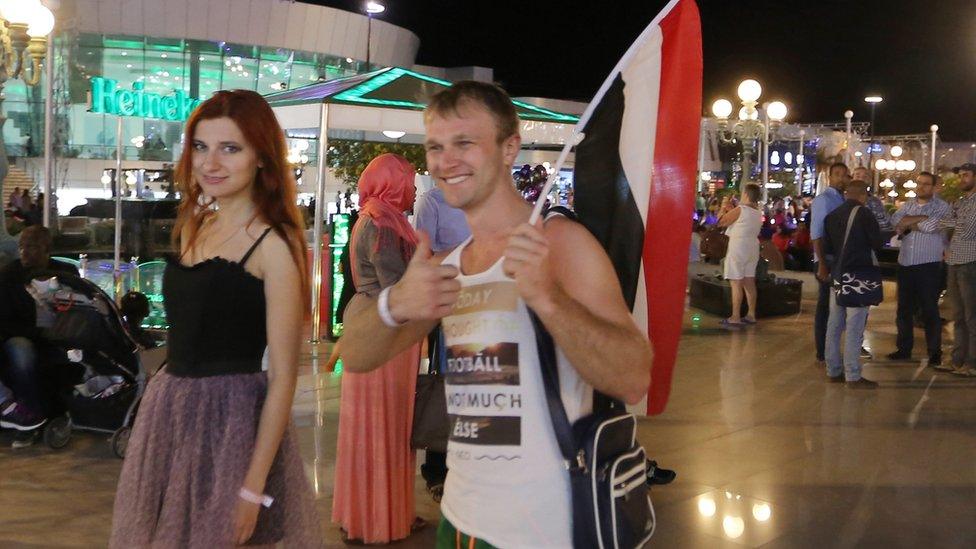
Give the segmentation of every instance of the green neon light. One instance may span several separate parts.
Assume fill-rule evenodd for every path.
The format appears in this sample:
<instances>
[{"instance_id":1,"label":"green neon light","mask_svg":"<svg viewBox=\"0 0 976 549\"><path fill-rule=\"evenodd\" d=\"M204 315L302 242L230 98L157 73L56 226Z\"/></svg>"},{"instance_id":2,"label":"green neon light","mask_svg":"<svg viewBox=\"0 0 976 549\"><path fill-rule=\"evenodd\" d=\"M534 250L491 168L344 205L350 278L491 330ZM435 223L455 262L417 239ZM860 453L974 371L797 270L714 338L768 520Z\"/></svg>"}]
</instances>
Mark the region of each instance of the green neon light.
<instances>
[{"instance_id":1,"label":"green neon light","mask_svg":"<svg viewBox=\"0 0 976 549\"><path fill-rule=\"evenodd\" d=\"M146 295L150 303L150 313L143 321L142 328L169 328L166 316L162 291L162 278L166 263L162 261L155 260L142 263L138 265L139 277L139 291Z\"/></svg>"},{"instance_id":2,"label":"green neon light","mask_svg":"<svg viewBox=\"0 0 976 549\"><path fill-rule=\"evenodd\" d=\"M80 261L64 257L58 256L52 256L51 259L59 262L71 265L77 268L81 267L80 266Z\"/></svg>"},{"instance_id":3,"label":"green neon light","mask_svg":"<svg viewBox=\"0 0 976 549\"><path fill-rule=\"evenodd\" d=\"M103 42L104 47L110 48L129 49L143 49L144 45L144 41L140 40L127 40L106 38Z\"/></svg>"},{"instance_id":4,"label":"green neon light","mask_svg":"<svg viewBox=\"0 0 976 549\"><path fill-rule=\"evenodd\" d=\"M118 81L94 76L91 80L91 93L92 99L91 112L105 114L177 121L184 121L202 101L198 98L188 97L185 91L178 89L173 90L173 95L166 96L144 91L145 84L141 82L132 83L132 90L118 89Z\"/></svg>"},{"instance_id":5,"label":"green neon light","mask_svg":"<svg viewBox=\"0 0 976 549\"><path fill-rule=\"evenodd\" d=\"M333 217L332 232L330 241L331 263L331 283L332 293L330 307L330 322L333 337L341 337L343 326L337 320L338 305L345 282L341 267L341 257L343 249L350 237L349 214L338 214Z\"/></svg>"},{"instance_id":6,"label":"green neon light","mask_svg":"<svg viewBox=\"0 0 976 549\"><path fill-rule=\"evenodd\" d=\"M384 106L395 106L421 110L426 108L426 104L408 101L376 99L364 96L404 76L408 76L447 87L452 86L451 82L418 73L398 67L394 67L360 84L333 96L333 100L354 103L360 103ZM529 112L523 112L519 114L520 118L547 121L570 123L578 123L579 117L557 112L520 101L512 100L515 106Z\"/></svg>"},{"instance_id":7,"label":"green neon light","mask_svg":"<svg viewBox=\"0 0 976 549\"><path fill-rule=\"evenodd\" d=\"M555 119L561 122L568 122L575 123L579 121L579 117L577 116L556 112L534 105L517 100L511 100L516 107L536 112L539 116L551 119ZM525 118L529 118L531 117L525 114L520 114L520 117Z\"/></svg>"}]
</instances>

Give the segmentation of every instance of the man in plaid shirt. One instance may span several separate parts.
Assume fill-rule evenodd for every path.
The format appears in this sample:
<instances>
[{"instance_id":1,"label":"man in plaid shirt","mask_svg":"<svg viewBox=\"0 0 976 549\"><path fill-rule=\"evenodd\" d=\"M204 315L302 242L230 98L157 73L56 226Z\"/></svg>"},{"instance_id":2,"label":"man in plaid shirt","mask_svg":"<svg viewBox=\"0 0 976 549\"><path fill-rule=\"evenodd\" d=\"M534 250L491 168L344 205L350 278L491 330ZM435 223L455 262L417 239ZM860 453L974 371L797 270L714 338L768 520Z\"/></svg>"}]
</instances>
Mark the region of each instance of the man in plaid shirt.
<instances>
[{"instance_id":1,"label":"man in plaid shirt","mask_svg":"<svg viewBox=\"0 0 976 549\"><path fill-rule=\"evenodd\" d=\"M943 226L952 233L946 257L948 268L948 298L953 308L952 317L954 324L954 343L952 353L952 374L976 378L976 178L976 164L968 163L961 166L956 170L959 175L959 187L963 194L953 205L951 212L943 221Z\"/></svg>"}]
</instances>

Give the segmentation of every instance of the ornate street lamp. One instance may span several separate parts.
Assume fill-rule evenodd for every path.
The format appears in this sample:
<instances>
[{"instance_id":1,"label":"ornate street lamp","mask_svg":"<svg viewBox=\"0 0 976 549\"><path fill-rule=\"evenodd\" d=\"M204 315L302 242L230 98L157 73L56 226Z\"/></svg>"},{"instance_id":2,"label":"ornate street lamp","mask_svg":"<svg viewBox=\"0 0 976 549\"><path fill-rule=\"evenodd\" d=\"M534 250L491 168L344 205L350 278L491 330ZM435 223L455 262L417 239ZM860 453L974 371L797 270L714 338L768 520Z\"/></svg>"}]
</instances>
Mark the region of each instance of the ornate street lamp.
<instances>
[{"instance_id":1,"label":"ornate street lamp","mask_svg":"<svg viewBox=\"0 0 976 549\"><path fill-rule=\"evenodd\" d=\"M739 84L737 94L742 104L738 112L739 121L729 124L729 117L734 109L732 103L725 99L716 100L712 106L712 113L717 118L719 127L718 137L723 143L728 144L738 140L743 143L742 173L748 178L751 173L751 156L755 149L756 141L760 143L760 150L763 160L763 173L762 178L764 197L768 183L768 150L770 135L786 117L788 110L782 101L774 101L765 105L765 117L760 121L760 111L756 108L762 92L760 83L752 79L746 79Z\"/></svg>"},{"instance_id":2,"label":"ornate street lamp","mask_svg":"<svg viewBox=\"0 0 976 549\"><path fill-rule=\"evenodd\" d=\"M0 0L0 195L2 195L3 183L9 170L2 129L5 119L2 108L4 84L11 79L20 79L29 86L36 86L41 80L41 63L47 52L47 36L52 30L55 22L52 12L41 4L39 0ZM12 256L16 254L15 240L7 232L3 209L0 207L0 256L7 254Z\"/></svg>"}]
</instances>

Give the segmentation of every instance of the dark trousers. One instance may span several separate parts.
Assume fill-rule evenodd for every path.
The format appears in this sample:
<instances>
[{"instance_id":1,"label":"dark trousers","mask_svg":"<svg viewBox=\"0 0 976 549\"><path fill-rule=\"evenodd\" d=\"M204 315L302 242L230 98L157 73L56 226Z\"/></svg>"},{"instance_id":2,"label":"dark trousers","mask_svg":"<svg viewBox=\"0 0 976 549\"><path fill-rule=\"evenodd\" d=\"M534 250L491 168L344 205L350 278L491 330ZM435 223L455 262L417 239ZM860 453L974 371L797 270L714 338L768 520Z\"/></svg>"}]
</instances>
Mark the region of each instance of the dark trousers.
<instances>
[{"instance_id":1,"label":"dark trousers","mask_svg":"<svg viewBox=\"0 0 976 549\"><path fill-rule=\"evenodd\" d=\"M825 361L825 351L827 327L830 311L830 300L832 296L831 288L832 284L829 278L827 282L819 282L818 297L814 322L814 332L817 360L821 361ZM818 271L815 263L814 272Z\"/></svg>"},{"instance_id":2,"label":"dark trousers","mask_svg":"<svg viewBox=\"0 0 976 549\"><path fill-rule=\"evenodd\" d=\"M13 337L6 340L0 348L7 358L2 376L18 400L32 411L47 417L52 417L63 412L63 406L59 397L65 387L69 387L79 381L80 369L67 361L64 351L23 337Z\"/></svg>"},{"instance_id":3,"label":"dark trousers","mask_svg":"<svg viewBox=\"0 0 976 549\"><path fill-rule=\"evenodd\" d=\"M942 328L938 305L938 301L942 286L942 273L943 269L941 261L912 266L899 266L897 274L897 352L911 354L914 342L914 317L916 310L920 311L924 324L929 359L941 358L941 338Z\"/></svg>"}]
</instances>

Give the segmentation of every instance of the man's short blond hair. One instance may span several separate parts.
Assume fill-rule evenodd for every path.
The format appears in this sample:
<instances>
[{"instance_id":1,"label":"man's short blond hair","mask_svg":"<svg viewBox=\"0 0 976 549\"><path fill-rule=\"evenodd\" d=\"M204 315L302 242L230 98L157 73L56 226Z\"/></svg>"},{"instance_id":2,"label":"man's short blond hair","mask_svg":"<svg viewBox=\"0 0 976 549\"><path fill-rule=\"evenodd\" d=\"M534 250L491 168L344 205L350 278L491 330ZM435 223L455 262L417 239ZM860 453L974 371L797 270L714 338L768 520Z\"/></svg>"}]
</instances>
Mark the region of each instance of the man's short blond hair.
<instances>
[{"instance_id":1,"label":"man's short blond hair","mask_svg":"<svg viewBox=\"0 0 976 549\"><path fill-rule=\"evenodd\" d=\"M448 115L459 116L459 109L468 104L480 105L487 110L495 120L497 132L497 139L499 143L510 137L519 133L519 119L514 104L506 91L494 84L476 81L460 81L455 83L450 87L432 96L424 113L424 120L427 124L434 115L443 117Z\"/></svg>"}]
</instances>

